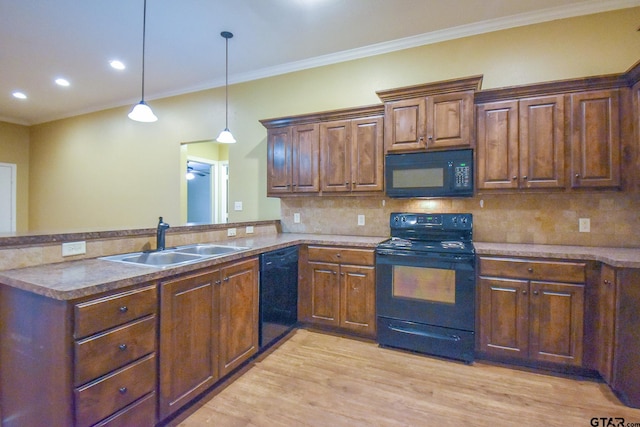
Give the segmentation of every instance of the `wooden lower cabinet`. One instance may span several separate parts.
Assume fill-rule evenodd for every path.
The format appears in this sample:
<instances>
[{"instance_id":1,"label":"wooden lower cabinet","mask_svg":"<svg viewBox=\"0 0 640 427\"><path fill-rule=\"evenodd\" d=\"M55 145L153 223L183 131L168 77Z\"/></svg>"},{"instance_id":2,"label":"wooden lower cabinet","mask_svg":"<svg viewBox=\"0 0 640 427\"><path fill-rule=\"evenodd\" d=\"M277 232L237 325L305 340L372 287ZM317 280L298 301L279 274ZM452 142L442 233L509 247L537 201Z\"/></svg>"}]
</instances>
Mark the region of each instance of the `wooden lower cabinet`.
<instances>
[{"instance_id":1,"label":"wooden lower cabinet","mask_svg":"<svg viewBox=\"0 0 640 427\"><path fill-rule=\"evenodd\" d=\"M374 250L334 247L306 246L301 248L300 259L299 310L299 320L311 324L331 327L369 337L376 337L375 298L375 279Z\"/></svg>"},{"instance_id":2,"label":"wooden lower cabinet","mask_svg":"<svg viewBox=\"0 0 640 427\"><path fill-rule=\"evenodd\" d=\"M562 365L582 367L583 347L586 265L582 263L562 262L507 258L480 257L479 276L479 334L478 351L486 355L537 362L545 362Z\"/></svg>"},{"instance_id":3,"label":"wooden lower cabinet","mask_svg":"<svg viewBox=\"0 0 640 427\"><path fill-rule=\"evenodd\" d=\"M219 379L229 373L257 352L258 346L258 261L256 257L222 266L185 275L160 283L160 384L159 409L160 419L164 419L208 389Z\"/></svg>"},{"instance_id":4,"label":"wooden lower cabinet","mask_svg":"<svg viewBox=\"0 0 640 427\"><path fill-rule=\"evenodd\" d=\"M619 269L603 264L597 291L598 299L596 323L596 342L598 351L597 368L601 376L611 387L626 405L640 408L640 337L640 319L637 313L637 308L640 304L640 269Z\"/></svg>"},{"instance_id":5,"label":"wooden lower cabinet","mask_svg":"<svg viewBox=\"0 0 640 427\"><path fill-rule=\"evenodd\" d=\"M131 289L70 301L61 301L0 285L0 376L0 401L2 405L2 426L89 426L93 425L120 426L131 425L152 426L156 423L157 299L156 284L147 284Z\"/></svg>"}]
</instances>

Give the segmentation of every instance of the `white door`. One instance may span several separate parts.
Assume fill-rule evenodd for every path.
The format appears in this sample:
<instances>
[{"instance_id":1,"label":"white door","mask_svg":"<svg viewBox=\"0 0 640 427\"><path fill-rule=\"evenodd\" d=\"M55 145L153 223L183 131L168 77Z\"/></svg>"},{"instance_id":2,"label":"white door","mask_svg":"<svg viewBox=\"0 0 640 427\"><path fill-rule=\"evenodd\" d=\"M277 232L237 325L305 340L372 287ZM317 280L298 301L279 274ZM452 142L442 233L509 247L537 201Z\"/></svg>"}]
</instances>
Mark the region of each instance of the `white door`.
<instances>
[{"instance_id":1,"label":"white door","mask_svg":"<svg viewBox=\"0 0 640 427\"><path fill-rule=\"evenodd\" d=\"M15 232L16 224L16 164L0 163L0 233L10 233Z\"/></svg>"}]
</instances>

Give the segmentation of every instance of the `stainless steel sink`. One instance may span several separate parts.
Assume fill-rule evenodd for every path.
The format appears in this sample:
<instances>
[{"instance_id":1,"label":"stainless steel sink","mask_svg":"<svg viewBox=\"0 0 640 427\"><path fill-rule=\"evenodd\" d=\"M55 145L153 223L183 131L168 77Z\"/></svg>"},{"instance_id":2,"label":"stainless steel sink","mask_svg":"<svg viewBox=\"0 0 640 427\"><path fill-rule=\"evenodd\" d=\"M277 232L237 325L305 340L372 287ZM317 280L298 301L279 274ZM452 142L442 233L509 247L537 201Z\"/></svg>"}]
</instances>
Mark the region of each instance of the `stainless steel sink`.
<instances>
[{"instance_id":1,"label":"stainless steel sink","mask_svg":"<svg viewBox=\"0 0 640 427\"><path fill-rule=\"evenodd\" d=\"M231 246L212 244L195 244L158 251L129 253L103 257L99 259L117 262L151 266L159 268L165 268L172 267L194 263L218 257L250 248L247 247Z\"/></svg>"},{"instance_id":2,"label":"stainless steel sink","mask_svg":"<svg viewBox=\"0 0 640 427\"><path fill-rule=\"evenodd\" d=\"M191 254L195 254L207 256L214 256L227 254L244 250L249 248L245 247L227 246L222 245L208 244L197 244L183 247L178 247L175 251L178 253Z\"/></svg>"}]
</instances>

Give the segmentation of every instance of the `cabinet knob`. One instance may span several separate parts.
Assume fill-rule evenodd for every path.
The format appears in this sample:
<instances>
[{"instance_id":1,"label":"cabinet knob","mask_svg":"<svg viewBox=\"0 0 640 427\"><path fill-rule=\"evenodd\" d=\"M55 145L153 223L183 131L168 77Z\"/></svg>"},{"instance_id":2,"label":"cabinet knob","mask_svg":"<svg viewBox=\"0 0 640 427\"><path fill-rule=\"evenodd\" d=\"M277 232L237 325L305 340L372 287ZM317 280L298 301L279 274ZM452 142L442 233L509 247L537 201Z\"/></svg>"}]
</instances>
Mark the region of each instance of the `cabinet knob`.
<instances>
[{"instance_id":1,"label":"cabinet knob","mask_svg":"<svg viewBox=\"0 0 640 427\"><path fill-rule=\"evenodd\" d=\"M119 313L124 313L128 312L128 307L127 306L123 306L119 307Z\"/></svg>"},{"instance_id":2,"label":"cabinet knob","mask_svg":"<svg viewBox=\"0 0 640 427\"><path fill-rule=\"evenodd\" d=\"M349 182L345 182L345 186L349 186Z\"/></svg>"},{"instance_id":3,"label":"cabinet knob","mask_svg":"<svg viewBox=\"0 0 640 427\"><path fill-rule=\"evenodd\" d=\"M332 275L337 275L337 272L335 271L331 272L334 274Z\"/></svg>"},{"instance_id":4,"label":"cabinet knob","mask_svg":"<svg viewBox=\"0 0 640 427\"><path fill-rule=\"evenodd\" d=\"M575 178L579 178L580 176L580 174L575 174Z\"/></svg>"},{"instance_id":5,"label":"cabinet knob","mask_svg":"<svg viewBox=\"0 0 640 427\"><path fill-rule=\"evenodd\" d=\"M533 292L534 295L539 295L539 291L536 290L534 291Z\"/></svg>"},{"instance_id":6,"label":"cabinet knob","mask_svg":"<svg viewBox=\"0 0 640 427\"><path fill-rule=\"evenodd\" d=\"M229 277L226 277L222 280L225 282L229 282Z\"/></svg>"},{"instance_id":7,"label":"cabinet knob","mask_svg":"<svg viewBox=\"0 0 640 427\"><path fill-rule=\"evenodd\" d=\"M341 272L340 275L343 276L344 276L344 272Z\"/></svg>"},{"instance_id":8,"label":"cabinet knob","mask_svg":"<svg viewBox=\"0 0 640 427\"><path fill-rule=\"evenodd\" d=\"M220 285L221 284L221 280L216 280L215 283L216 285Z\"/></svg>"},{"instance_id":9,"label":"cabinet knob","mask_svg":"<svg viewBox=\"0 0 640 427\"><path fill-rule=\"evenodd\" d=\"M525 295L527 295L527 291L526 290L522 290L522 294Z\"/></svg>"},{"instance_id":10,"label":"cabinet knob","mask_svg":"<svg viewBox=\"0 0 640 427\"><path fill-rule=\"evenodd\" d=\"M127 387L120 387L118 390L120 394L126 394L128 390Z\"/></svg>"},{"instance_id":11,"label":"cabinet knob","mask_svg":"<svg viewBox=\"0 0 640 427\"><path fill-rule=\"evenodd\" d=\"M420 136L419 139L419 141L424 141L424 137L422 136Z\"/></svg>"},{"instance_id":12,"label":"cabinet knob","mask_svg":"<svg viewBox=\"0 0 640 427\"><path fill-rule=\"evenodd\" d=\"M127 344L123 344L125 343L121 344L118 346L119 350L124 351L127 349Z\"/></svg>"},{"instance_id":13,"label":"cabinet knob","mask_svg":"<svg viewBox=\"0 0 640 427\"><path fill-rule=\"evenodd\" d=\"M339 254L338 252L336 255L337 258L340 258L341 256L340 252Z\"/></svg>"},{"instance_id":14,"label":"cabinet knob","mask_svg":"<svg viewBox=\"0 0 640 427\"><path fill-rule=\"evenodd\" d=\"M534 272L533 271L533 268L529 267L528 269L527 267L527 271L530 273Z\"/></svg>"},{"instance_id":15,"label":"cabinet knob","mask_svg":"<svg viewBox=\"0 0 640 427\"><path fill-rule=\"evenodd\" d=\"M433 139L432 135L431 137L430 135L428 138L429 141L432 141Z\"/></svg>"},{"instance_id":16,"label":"cabinet knob","mask_svg":"<svg viewBox=\"0 0 640 427\"><path fill-rule=\"evenodd\" d=\"M528 178L527 174L526 176L525 174L523 177L523 180L527 180Z\"/></svg>"},{"instance_id":17,"label":"cabinet knob","mask_svg":"<svg viewBox=\"0 0 640 427\"><path fill-rule=\"evenodd\" d=\"M512 180L515 180L513 181L517 180L517 176L513 175L515 176L512 176Z\"/></svg>"}]
</instances>

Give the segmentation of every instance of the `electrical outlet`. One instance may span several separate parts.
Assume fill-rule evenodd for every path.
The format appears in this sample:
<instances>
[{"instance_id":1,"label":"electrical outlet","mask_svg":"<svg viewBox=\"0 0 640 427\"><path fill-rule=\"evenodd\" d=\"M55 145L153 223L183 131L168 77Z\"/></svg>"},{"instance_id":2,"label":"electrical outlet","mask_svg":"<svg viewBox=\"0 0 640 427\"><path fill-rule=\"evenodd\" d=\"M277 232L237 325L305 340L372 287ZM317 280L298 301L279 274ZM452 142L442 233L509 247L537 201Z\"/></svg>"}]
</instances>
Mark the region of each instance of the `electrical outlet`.
<instances>
[{"instance_id":1,"label":"electrical outlet","mask_svg":"<svg viewBox=\"0 0 640 427\"><path fill-rule=\"evenodd\" d=\"M235 201L234 204L234 210L237 211L242 211L243 209L243 205L242 201Z\"/></svg>"},{"instance_id":2,"label":"electrical outlet","mask_svg":"<svg viewBox=\"0 0 640 427\"><path fill-rule=\"evenodd\" d=\"M62 257L77 255L81 255L86 253L86 241L78 241L76 242L72 242L62 243Z\"/></svg>"},{"instance_id":3,"label":"electrical outlet","mask_svg":"<svg viewBox=\"0 0 640 427\"><path fill-rule=\"evenodd\" d=\"M300 213L294 213L293 217L294 221L294 223L300 223Z\"/></svg>"},{"instance_id":4,"label":"electrical outlet","mask_svg":"<svg viewBox=\"0 0 640 427\"><path fill-rule=\"evenodd\" d=\"M237 232L236 228L231 228L227 229L227 236L231 237L236 236L236 232Z\"/></svg>"},{"instance_id":5,"label":"electrical outlet","mask_svg":"<svg viewBox=\"0 0 640 427\"><path fill-rule=\"evenodd\" d=\"M579 232L590 232L590 219L588 218L579 218Z\"/></svg>"},{"instance_id":6,"label":"electrical outlet","mask_svg":"<svg viewBox=\"0 0 640 427\"><path fill-rule=\"evenodd\" d=\"M246 226L245 233L248 234L253 234L254 232L254 227L252 226Z\"/></svg>"},{"instance_id":7,"label":"electrical outlet","mask_svg":"<svg viewBox=\"0 0 640 427\"><path fill-rule=\"evenodd\" d=\"M365 224L365 215L359 214L357 217L357 225L360 226L364 226Z\"/></svg>"}]
</instances>

